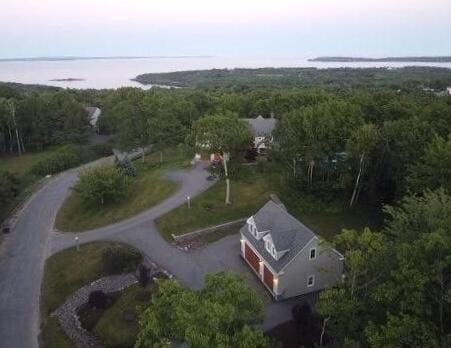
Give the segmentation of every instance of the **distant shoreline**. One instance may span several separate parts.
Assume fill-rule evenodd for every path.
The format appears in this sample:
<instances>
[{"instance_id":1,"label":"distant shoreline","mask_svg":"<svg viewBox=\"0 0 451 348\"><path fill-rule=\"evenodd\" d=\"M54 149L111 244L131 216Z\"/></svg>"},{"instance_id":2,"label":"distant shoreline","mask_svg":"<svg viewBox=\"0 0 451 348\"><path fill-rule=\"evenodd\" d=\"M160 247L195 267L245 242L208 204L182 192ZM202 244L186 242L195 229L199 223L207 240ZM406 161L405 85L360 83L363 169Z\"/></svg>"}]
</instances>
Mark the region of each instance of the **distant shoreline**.
<instances>
[{"instance_id":1,"label":"distant shoreline","mask_svg":"<svg viewBox=\"0 0 451 348\"><path fill-rule=\"evenodd\" d=\"M174 59L181 58L179 59L194 58L212 58L215 56L117 56L91 57L85 57L67 56L62 57L37 57L15 58L0 58L0 62L34 62L41 61L45 62L60 61L65 61L88 60L121 60L144 59Z\"/></svg>"},{"instance_id":2,"label":"distant shoreline","mask_svg":"<svg viewBox=\"0 0 451 348\"><path fill-rule=\"evenodd\" d=\"M361 62L413 62L436 63L451 63L451 56L433 56L403 57L387 57L381 58L359 57L338 57L319 57L311 59L308 59L308 61L313 62L345 62L349 63L356 62L356 63Z\"/></svg>"},{"instance_id":3,"label":"distant shoreline","mask_svg":"<svg viewBox=\"0 0 451 348\"><path fill-rule=\"evenodd\" d=\"M56 79L51 79L48 81L61 82L72 82L81 81L85 81L85 79L79 78L58 78Z\"/></svg>"}]
</instances>

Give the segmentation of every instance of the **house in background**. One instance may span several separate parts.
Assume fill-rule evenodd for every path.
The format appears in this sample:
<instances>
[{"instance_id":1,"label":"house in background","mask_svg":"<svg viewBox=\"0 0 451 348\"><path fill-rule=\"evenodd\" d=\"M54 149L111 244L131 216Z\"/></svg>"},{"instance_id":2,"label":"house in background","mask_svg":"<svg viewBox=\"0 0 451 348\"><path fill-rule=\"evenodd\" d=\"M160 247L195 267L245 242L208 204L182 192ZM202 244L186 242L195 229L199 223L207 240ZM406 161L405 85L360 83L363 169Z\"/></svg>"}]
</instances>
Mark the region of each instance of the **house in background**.
<instances>
[{"instance_id":1,"label":"house in background","mask_svg":"<svg viewBox=\"0 0 451 348\"><path fill-rule=\"evenodd\" d=\"M262 153L272 144L273 140L273 136L272 134L275 128L277 120L274 118L263 118L261 115L256 118L243 119L247 124L254 137L254 147L258 153Z\"/></svg>"},{"instance_id":2,"label":"house in background","mask_svg":"<svg viewBox=\"0 0 451 348\"><path fill-rule=\"evenodd\" d=\"M277 198L269 201L254 215L248 218L246 224L240 229L241 239L241 255L276 300L281 300L317 291L341 281L343 276L344 257L336 250L321 243L319 237L299 221L287 212L283 204Z\"/></svg>"},{"instance_id":3,"label":"house in background","mask_svg":"<svg viewBox=\"0 0 451 348\"><path fill-rule=\"evenodd\" d=\"M451 87L447 87L447 91L446 89L448 95L451 95Z\"/></svg>"}]
</instances>

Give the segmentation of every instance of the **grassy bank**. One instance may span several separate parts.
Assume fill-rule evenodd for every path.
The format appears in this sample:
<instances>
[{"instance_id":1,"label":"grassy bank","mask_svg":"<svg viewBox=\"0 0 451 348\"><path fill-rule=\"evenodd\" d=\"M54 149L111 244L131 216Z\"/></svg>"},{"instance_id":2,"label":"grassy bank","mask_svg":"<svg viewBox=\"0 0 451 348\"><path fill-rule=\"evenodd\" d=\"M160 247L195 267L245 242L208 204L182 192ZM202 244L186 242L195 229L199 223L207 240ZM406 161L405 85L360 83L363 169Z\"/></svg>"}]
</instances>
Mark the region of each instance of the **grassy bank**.
<instances>
[{"instance_id":1,"label":"grassy bank","mask_svg":"<svg viewBox=\"0 0 451 348\"><path fill-rule=\"evenodd\" d=\"M20 191L18 195L6 203L0 206L0 224L16 206L32 193L40 178L40 177L30 172L35 164L49 157L55 150L50 149L45 151L39 152L26 153L21 156L15 155L4 155L0 156L0 172L7 171L12 173L17 176L20 181Z\"/></svg>"},{"instance_id":2,"label":"grassy bank","mask_svg":"<svg viewBox=\"0 0 451 348\"><path fill-rule=\"evenodd\" d=\"M354 210L347 210L339 204L332 203L328 205L300 195L294 197L286 192L281 176L271 171L261 171L255 168L246 168L238 178L231 181L231 192L232 204L224 205L225 187L225 181L220 181L207 191L192 200L190 209L185 205L180 207L157 219L156 223L159 230L167 240L172 240L171 234L177 235L252 215L266 203L271 193L277 194L287 206L290 212L315 232L329 239L343 228L361 228L366 226L373 227L378 225L377 217L372 214L371 210L365 207ZM222 236L229 235L230 231L222 233L220 232L210 238L206 238L209 243Z\"/></svg>"},{"instance_id":3,"label":"grassy bank","mask_svg":"<svg viewBox=\"0 0 451 348\"><path fill-rule=\"evenodd\" d=\"M49 315L65 301L67 297L80 288L101 277L135 270L136 261L140 259L140 255L132 248L123 244L117 243L99 243L83 244L78 252L75 248L68 249L54 255L49 258L46 263L41 292L42 339L45 347L69 347L67 338L62 331L57 321ZM112 250L115 252L111 255L117 260L113 264L105 254Z\"/></svg>"},{"instance_id":4,"label":"grassy bank","mask_svg":"<svg viewBox=\"0 0 451 348\"><path fill-rule=\"evenodd\" d=\"M44 159L48 158L51 154L55 152L55 149L44 150L46 151L26 153L21 156L15 155L4 155L0 156L0 171L9 171L14 173L23 175L28 173L35 164Z\"/></svg>"},{"instance_id":5,"label":"grassy bank","mask_svg":"<svg viewBox=\"0 0 451 348\"><path fill-rule=\"evenodd\" d=\"M149 286L144 288L140 285L133 285L123 291L120 297L111 307L107 309L98 322L95 327L95 332L100 338L106 347L122 347L124 348L133 347L139 330L138 321L140 315L149 303L151 298L152 288Z\"/></svg>"},{"instance_id":6,"label":"grassy bank","mask_svg":"<svg viewBox=\"0 0 451 348\"><path fill-rule=\"evenodd\" d=\"M102 206L95 206L87 205L76 192L73 192L65 202L57 215L55 227L61 231L79 232L108 225L131 217L155 205L171 195L176 191L178 187L177 183L164 178L164 174L168 169L180 168L186 165L186 161L184 156L178 152L174 151L163 154L164 161L160 164L160 154L156 153L149 155L143 164L140 158L134 161L137 171L137 177L131 178L129 190L126 197L121 201Z\"/></svg>"}]
</instances>

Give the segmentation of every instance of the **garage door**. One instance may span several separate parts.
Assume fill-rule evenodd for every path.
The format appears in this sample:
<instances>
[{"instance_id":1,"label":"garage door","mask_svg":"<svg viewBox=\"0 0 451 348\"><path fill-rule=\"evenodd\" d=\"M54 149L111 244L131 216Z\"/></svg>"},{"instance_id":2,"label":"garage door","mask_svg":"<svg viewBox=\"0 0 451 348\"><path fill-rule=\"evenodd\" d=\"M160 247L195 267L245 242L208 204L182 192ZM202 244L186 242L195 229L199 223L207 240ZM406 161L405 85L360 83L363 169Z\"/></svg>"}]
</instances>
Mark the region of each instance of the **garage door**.
<instances>
[{"instance_id":1,"label":"garage door","mask_svg":"<svg viewBox=\"0 0 451 348\"><path fill-rule=\"evenodd\" d=\"M258 274L259 270L259 263L260 259L246 243L245 246L245 257L246 259L252 267Z\"/></svg>"},{"instance_id":2,"label":"garage door","mask_svg":"<svg viewBox=\"0 0 451 348\"><path fill-rule=\"evenodd\" d=\"M265 265L264 268L264 281L267 286L272 290L273 290L273 280L274 278L272 273Z\"/></svg>"}]
</instances>

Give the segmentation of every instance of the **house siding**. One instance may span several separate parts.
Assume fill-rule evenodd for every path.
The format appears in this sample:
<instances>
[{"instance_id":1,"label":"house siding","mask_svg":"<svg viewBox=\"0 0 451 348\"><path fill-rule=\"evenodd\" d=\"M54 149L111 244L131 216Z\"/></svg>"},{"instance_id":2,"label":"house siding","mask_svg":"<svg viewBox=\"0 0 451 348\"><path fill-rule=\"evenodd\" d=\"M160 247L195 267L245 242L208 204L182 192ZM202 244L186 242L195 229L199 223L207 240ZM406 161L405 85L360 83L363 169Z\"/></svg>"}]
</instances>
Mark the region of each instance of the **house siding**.
<instances>
[{"instance_id":1,"label":"house siding","mask_svg":"<svg viewBox=\"0 0 451 348\"><path fill-rule=\"evenodd\" d=\"M264 265L263 279L265 284L267 285L267 287L273 291L274 291L274 276L272 272L268 269L266 265Z\"/></svg>"},{"instance_id":2,"label":"house siding","mask_svg":"<svg viewBox=\"0 0 451 348\"><path fill-rule=\"evenodd\" d=\"M319 244L319 240L314 237L303 249L280 273L278 279L278 289L279 299L283 299L317 291L341 281L343 272L343 262L342 257L333 250L328 248L324 249ZM314 285L310 287L307 286L307 278L312 275L315 277ZM316 259L310 260L310 248L316 248Z\"/></svg>"}]
</instances>

